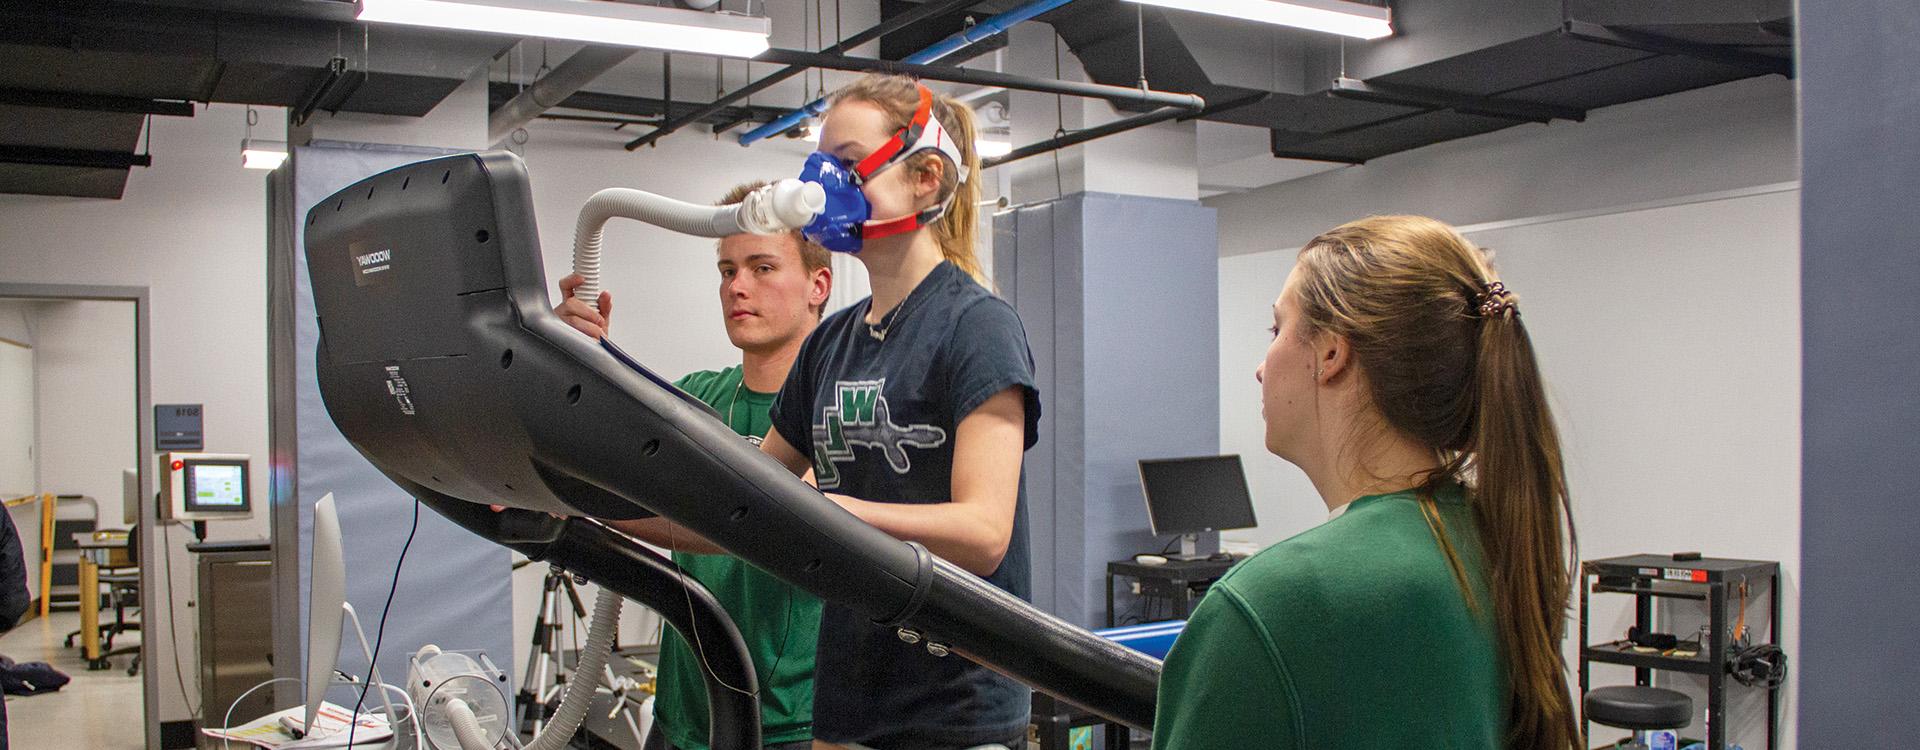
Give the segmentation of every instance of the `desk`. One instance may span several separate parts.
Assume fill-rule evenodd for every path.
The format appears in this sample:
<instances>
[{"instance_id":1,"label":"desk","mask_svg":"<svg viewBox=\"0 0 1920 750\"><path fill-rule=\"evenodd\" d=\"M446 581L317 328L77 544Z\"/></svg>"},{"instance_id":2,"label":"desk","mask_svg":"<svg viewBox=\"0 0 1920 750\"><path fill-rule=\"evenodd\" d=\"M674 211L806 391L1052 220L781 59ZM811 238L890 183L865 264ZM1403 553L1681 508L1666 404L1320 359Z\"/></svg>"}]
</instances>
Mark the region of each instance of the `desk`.
<instances>
[{"instance_id":1,"label":"desk","mask_svg":"<svg viewBox=\"0 0 1920 750\"><path fill-rule=\"evenodd\" d=\"M81 551L79 566L79 592L81 620L80 626L83 654L89 670L102 670L110 668L110 662L101 656L99 625L99 568L115 566L115 552L125 553L128 539L123 535L101 537L101 532L77 532L71 536Z\"/></svg>"},{"instance_id":2,"label":"desk","mask_svg":"<svg viewBox=\"0 0 1920 750\"><path fill-rule=\"evenodd\" d=\"M1170 559L1163 565L1144 565L1131 559L1111 562L1107 565L1106 626L1110 628L1116 626L1115 597L1115 580L1117 575L1132 578L1142 583L1142 595L1170 595L1175 610L1169 619L1189 620L1195 598L1194 587L1210 584L1225 574L1239 559L1222 560L1207 559L1197 560L1184 560ZM1169 589L1165 591L1148 592L1149 588Z\"/></svg>"}]
</instances>

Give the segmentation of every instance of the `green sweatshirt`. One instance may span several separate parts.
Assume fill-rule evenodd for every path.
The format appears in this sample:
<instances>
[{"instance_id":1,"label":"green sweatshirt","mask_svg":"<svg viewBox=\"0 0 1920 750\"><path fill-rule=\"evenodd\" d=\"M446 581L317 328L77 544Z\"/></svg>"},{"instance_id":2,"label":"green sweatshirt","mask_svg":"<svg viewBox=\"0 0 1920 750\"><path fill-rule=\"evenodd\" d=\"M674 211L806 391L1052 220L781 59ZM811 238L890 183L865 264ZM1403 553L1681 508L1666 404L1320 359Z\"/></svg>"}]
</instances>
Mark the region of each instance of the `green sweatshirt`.
<instances>
[{"instance_id":1,"label":"green sweatshirt","mask_svg":"<svg viewBox=\"0 0 1920 750\"><path fill-rule=\"evenodd\" d=\"M1475 603L1470 606L1412 492L1362 497L1331 521L1274 545L1240 564L1213 586L1168 656L1160 686L1153 745L1156 750L1215 748L1453 748L1481 750L1501 747L1507 726L1504 661L1492 623L1484 557L1472 513L1459 487L1449 487L1435 497L1442 524L1466 571Z\"/></svg>"},{"instance_id":2,"label":"green sweatshirt","mask_svg":"<svg viewBox=\"0 0 1920 750\"><path fill-rule=\"evenodd\" d=\"M707 587L733 618L747 646L761 686L762 744L769 745L808 740L812 738L813 678L821 608L820 600L730 555L708 555L675 552L672 560ZM669 627L662 637L655 715L672 745L683 750L707 750L709 709L701 663L690 644ZM716 409L736 432L757 444L771 427L769 411L774 396L745 389L740 366L723 370L691 373L675 384Z\"/></svg>"}]
</instances>

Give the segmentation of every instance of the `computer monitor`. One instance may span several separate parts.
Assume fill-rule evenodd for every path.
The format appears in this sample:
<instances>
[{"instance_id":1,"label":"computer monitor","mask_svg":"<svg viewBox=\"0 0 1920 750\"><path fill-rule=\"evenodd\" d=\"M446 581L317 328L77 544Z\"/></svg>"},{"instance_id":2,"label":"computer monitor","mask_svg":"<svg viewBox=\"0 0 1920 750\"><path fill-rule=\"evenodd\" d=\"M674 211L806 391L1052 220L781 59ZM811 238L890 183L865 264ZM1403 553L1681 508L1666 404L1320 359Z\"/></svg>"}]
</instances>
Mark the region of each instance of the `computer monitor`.
<instances>
[{"instance_id":1,"label":"computer monitor","mask_svg":"<svg viewBox=\"0 0 1920 750\"><path fill-rule=\"evenodd\" d=\"M1226 529L1250 528L1257 525L1246 478L1238 454L1181 458L1145 459L1139 461L1141 482L1149 514L1150 527L1156 535L1182 535L1182 557L1195 557L1198 534Z\"/></svg>"},{"instance_id":2,"label":"computer monitor","mask_svg":"<svg viewBox=\"0 0 1920 750\"><path fill-rule=\"evenodd\" d=\"M334 680L340 647L348 624L353 625L358 645L369 666L366 679L371 685L367 700L378 700L390 721L395 715L390 697L373 662L374 656L356 612L346 600L346 568L341 530L333 494L329 492L315 504L313 516L308 613L307 655L305 666L305 703L302 728L313 728L327 692L338 683Z\"/></svg>"},{"instance_id":3,"label":"computer monitor","mask_svg":"<svg viewBox=\"0 0 1920 750\"><path fill-rule=\"evenodd\" d=\"M161 453L160 472L163 495L159 508L161 521L196 521L246 519L253 515L250 488L250 456L242 454L185 453Z\"/></svg>"},{"instance_id":4,"label":"computer monitor","mask_svg":"<svg viewBox=\"0 0 1920 750\"><path fill-rule=\"evenodd\" d=\"M312 726L324 698L332 684L345 622L344 612L346 576L342 538L333 495L329 492L315 504L313 516L305 685L306 701L302 727Z\"/></svg>"}]
</instances>

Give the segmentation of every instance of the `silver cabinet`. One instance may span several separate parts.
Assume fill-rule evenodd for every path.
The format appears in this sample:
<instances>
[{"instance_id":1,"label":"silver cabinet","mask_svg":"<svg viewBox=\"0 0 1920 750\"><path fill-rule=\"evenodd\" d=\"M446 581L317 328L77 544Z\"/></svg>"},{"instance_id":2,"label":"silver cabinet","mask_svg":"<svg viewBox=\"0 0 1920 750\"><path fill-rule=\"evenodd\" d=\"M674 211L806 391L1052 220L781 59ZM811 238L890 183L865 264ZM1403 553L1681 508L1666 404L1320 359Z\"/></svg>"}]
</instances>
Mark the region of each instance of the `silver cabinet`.
<instances>
[{"instance_id":1,"label":"silver cabinet","mask_svg":"<svg viewBox=\"0 0 1920 750\"><path fill-rule=\"evenodd\" d=\"M248 689L272 677L272 572L271 551L263 544L256 549L212 551L193 550L197 553L199 671L201 726L218 726L236 699ZM261 689L231 711L236 723L254 719L274 710L272 689Z\"/></svg>"}]
</instances>

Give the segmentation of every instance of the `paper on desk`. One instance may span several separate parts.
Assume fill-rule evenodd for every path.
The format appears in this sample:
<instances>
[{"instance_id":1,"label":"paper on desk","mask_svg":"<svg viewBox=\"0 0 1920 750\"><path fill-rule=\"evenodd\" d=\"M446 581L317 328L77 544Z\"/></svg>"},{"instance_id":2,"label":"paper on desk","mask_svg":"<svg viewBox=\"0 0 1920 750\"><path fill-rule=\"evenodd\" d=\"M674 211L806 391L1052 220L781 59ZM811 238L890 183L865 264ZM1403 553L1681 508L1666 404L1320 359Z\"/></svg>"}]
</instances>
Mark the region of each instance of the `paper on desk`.
<instances>
[{"instance_id":1,"label":"paper on desk","mask_svg":"<svg viewBox=\"0 0 1920 750\"><path fill-rule=\"evenodd\" d=\"M315 731L298 740L282 722L298 727L304 718L305 706L299 706L269 714L229 730L203 729L203 733L211 737L247 743L271 750L302 750L310 748L346 747L349 735L347 729L350 711L330 702L323 702L315 721ZM386 741L393 733L385 717L362 711L358 719L358 729L353 732L352 738L355 745Z\"/></svg>"}]
</instances>

